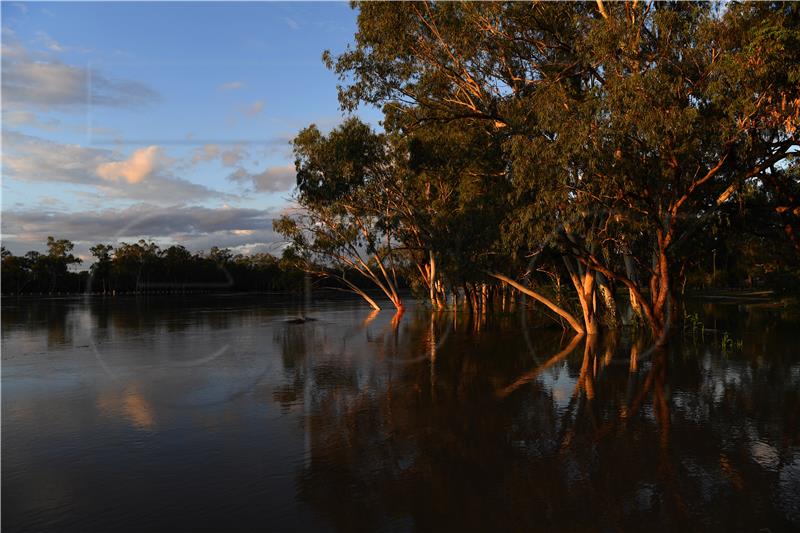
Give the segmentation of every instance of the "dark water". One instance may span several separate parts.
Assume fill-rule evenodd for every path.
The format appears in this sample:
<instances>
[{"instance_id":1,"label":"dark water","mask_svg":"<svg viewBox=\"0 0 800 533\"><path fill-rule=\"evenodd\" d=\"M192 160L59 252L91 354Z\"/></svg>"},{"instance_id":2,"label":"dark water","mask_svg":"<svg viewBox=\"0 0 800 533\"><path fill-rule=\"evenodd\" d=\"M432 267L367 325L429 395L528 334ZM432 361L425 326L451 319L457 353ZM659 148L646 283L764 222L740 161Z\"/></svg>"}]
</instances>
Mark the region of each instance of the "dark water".
<instances>
[{"instance_id":1,"label":"dark water","mask_svg":"<svg viewBox=\"0 0 800 533\"><path fill-rule=\"evenodd\" d=\"M265 297L199 297L176 300L155 299L3 301L2 321L2 531L325 530L687 530L780 531L800 528L800 319L785 310L734 305L694 304L707 329L704 333L676 333L667 351L654 351L631 331L590 343L550 329L532 328L525 315L515 314L471 323L466 316L412 309L396 321L388 311L375 315L356 302L319 303L307 312L319 321L290 326L283 321L299 312L298 306L265 303Z\"/></svg>"}]
</instances>

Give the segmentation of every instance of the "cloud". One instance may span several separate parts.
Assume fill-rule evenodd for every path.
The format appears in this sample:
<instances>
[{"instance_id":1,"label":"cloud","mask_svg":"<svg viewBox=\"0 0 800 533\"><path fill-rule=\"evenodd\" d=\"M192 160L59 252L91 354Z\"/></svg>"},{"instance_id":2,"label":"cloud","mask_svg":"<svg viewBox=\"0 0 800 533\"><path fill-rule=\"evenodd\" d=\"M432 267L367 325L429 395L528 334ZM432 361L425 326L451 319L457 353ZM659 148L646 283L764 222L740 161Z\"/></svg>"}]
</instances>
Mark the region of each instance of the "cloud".
<instances>
[{"instance_id":1,"label":"cloud","mask_svg":"<svg viewBox=\"0 0 800 533\"><path fill-rule=\"evenodd\" d=\"M246 84L241 81L232 81L225 83L221 84L218 88L219 91L229 91L241 89Z\"/></svg>"},{"instance_id":2,"label":"cloud","mask_svg":"<svg viewBox=\"0 0 800 533\"><path fill-rule=\"evenodd\" d=\"M272 231L273 211L249 208L188 206L183 205L158 206L147 204L139 204L128 208L78 212L64 212L35 209L5 211L2 221L3 242L15 253L23 253L30 249L43 248L48 234L77 242L76 252L88 251L88 247L99 242L112 244L144 238L165 244L174 243L181 244L194 251L216 246L233 248L262 249L270 248L283 239Z\"/></svg>"},{"instance_id":3,"label":"cloud","mask_svg":"<svg viewBox=\"0 0 800 533\"><path fill-rule=\"evenodd\" d=\"M295 30L299 29L299 24L293 19L288 17L284 17L284 20L287 25L290 29Z\"/></svg>"},{"instance_id":4,"label":"cloud","mask_svg":"<svg viewBox=\"0 0 800 533\"><path fill-rule=\"evenodd\" d=\"M158 203L214 198L230 198L231 196L172 175L170 169L174 162L157 145L136 149L127 157L106 149L89 148L78 145L57 143L12 131L3 131L4 154L3 161L3 177L26 182L60 182L93 187L107 198L125 200L146 200Z\"/></svg>"},{"instance_id":5,"label":"cloud","mask_svg":"<svg viewBox=\"0 0 800 533\"><path fill-rule=\"evenodd\" d=\"M220 147L215 144L207 144L203 146L196 149L192 158L192 162L193 164L201 162L210 161L217 158L220 153Z\"/></svg>"},{"instance_id":6,"label":"cloud","mask_svg":"<svg viewBox=\"0 0 800 533\"><path fill-rule=\"evenodd\" d=\"M65 47L60 44L46 33L42 31L38 31L36 34L36 40L40 42L49 50L55 52L65 52Z\"/></svg>"},{"instance_id":7,"label":"cloud","mask_svg":"<svg viewBox=\"0 0 800 533\"><path fill-rule=\"evenodd\" d=\"M264 107L264 100L259 100L244 109L244 115L252 117L259 115L263 111Z\"/></svg>"},{"instance_id":8,"label":"cloud","mask_svg":"<svg viewBox=\"0 0 800 533\"><path fill-rule=\"evenodd\" d=\"M118 181L123 180L133 184L138 183L147 177L153 174L157 167L161 154L159 146L149 146L149 147L137 149L128 160L100 164L96 171L99 176L105 180L110 181Z\"/></svg>"},{"instance_id":9,"label":"cloud","mask_svg":"<svg viewBox=\"0 0 800 533\"><path fill-rule=\"evenodd\" d=\"M99 165L112 159L112 152L100 149L88 148L77 145L56 143L12 131L3 131L4 154L3 163L4 176L22 181L35 182L64 182L78 184L97 184L101 181L93 172Z\"/></svg>"},{"instance_id":10,"label":"cloud","mask_svg":"<svg viewBox=\"0 0 800 533\"><path fill-rule=\"evenodd\" d=\"M2 81L3 105L6 109L11 106L28 110L32 108L39 110L67 110L92 105L116 107L136 107L146 105L158 100L159 96L154 90L139 82L131 80L109 78L98 70L85 67L64 64L45 55L41 58L32 56L27 50L13 43L3 42Z\"/></svg>"},{"instance_id":11,"label":"cloud","mask_svg":"<svg viewBox=\"0 0 800 533\"><path fill-rule=\"evenodd\" d=\"M60 121L53 119L41 120L37 114L29 111L15 110L3 110L3 120L6 126L18 127L22 126L26 126L48 131L54 131L59 129Z\"/></svg>"},{"instance_id":12,"label":"cloud","mask_svg":"<svg viewBox=\"0 0 800 533\"><path fill-rule=\"evenodd\" d=\"M203 185L195 183L185 179L172 176L168 177L157 175L138 184L132 184L125 182L121 182L106 186L102 185L98 186L98 190L108 199L149 201L158 204L167 204L179 201L189 201L211 199L218 199L235 200L236 196L211 189Z\"/></svg>"},{"instance_id":13,"label":"cloud","mask_svg":"<svg viewBox=\"0 0 800 533\"><path fill-rule=\"evenodd\" d=\"M211 161L219 158L221 162L224 166L231 167L238 165L243 158L248 155L243 146L236 146L227 150L223 150L218 144L207 144L196 149L192 157L192 163L195 164L201 162Z\"/></svg>"},{"instance_id":14,"label":"cloud","mask_svg":"<svg viewBox=\"0 0 800 533\"><path fill-rule=\"evenodd\" d=\"M44 31L37 31L35 35L35 41L43 46L51 52L57 53L61 53L69 51L75 51L84 53L92 51L91 50L83 47L67 46L60 43ZM54 16L52 13L48 16Z\"/></svg>"},{"instance_id":15,"label":"cloud","mask_svg":"<svg viewBox=\"0 0 800 533\"><path fill-rule=\"evenodd\" d=\"M224 166L230 167L235 166L240 163L240 161L248 155L246 151L241 147L235 147L228 150L223 151L221 155L221 159Z\"/></svg>"},{"instance_id":16,"label":"cloud","mask_svg":"<svg viewBox=\"0 0 800 533\"><path fill-rule=\"evenodd\" d=\"M230 181L249 186L256 192L286 192L291 190L294 186L296 182L296 171L294 165L289 165L268 167L264 171L256 173L252 173L240 167L226 178Z\"/></svg>"}]
</instances>

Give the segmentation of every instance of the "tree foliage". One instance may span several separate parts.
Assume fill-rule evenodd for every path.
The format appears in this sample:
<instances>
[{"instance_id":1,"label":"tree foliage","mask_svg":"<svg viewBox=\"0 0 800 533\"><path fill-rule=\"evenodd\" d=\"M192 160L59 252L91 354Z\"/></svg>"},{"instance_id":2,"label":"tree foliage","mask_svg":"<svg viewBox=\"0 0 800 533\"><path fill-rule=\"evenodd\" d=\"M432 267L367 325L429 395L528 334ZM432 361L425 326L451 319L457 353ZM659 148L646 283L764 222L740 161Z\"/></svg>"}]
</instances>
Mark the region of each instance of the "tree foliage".
<instances>
[{"instance_id":1,"label":"tree foliage","mask_svg":"<svg viewBox=\"0 0 800 533\"><path fill-rule=\"evenodd\" d=\"M597 331L597 290L604 296L606 311L614 315L614 284L627 287L632 302L658 337L666 329L677 280L684 278L693 253L689 244L750 188L763 189L784 219L784 234L796 239L796 175L787 178L786 165L796 147L800 97L800 9L796 3L488 3L411 2L405 3L360 3L355 45L336 57L328 51L322 57L342 78L338 96L345 111L368 103L384 109L386 136L403 138L423 149L411 161L427 161L426 175L437 176L428 182L450 184L431 198L417 192L430 205L447 199L452 188L469 182L466 176L478 174L477 209L461 220L458 207L426 221L440 257L456 258L450 284L470 270L494 270L505 264L507 273L518 277L527 271L519 260L552 250L574 288L588 332ZM461 222L463 240L446 230L453 221ZM463 256L464 240L478 245ZM498 206L506 214L500 222L492 216ZM475 147L485 149L485 155L473 157Z\"/></svg>"},{"instance_id":2,"label":"tree foliage","mask_svg":"<svg viewBox=\"0 0 800 533\"><path fill-rule=\"evenodd\" d=\"M172 245L163 249L153 242L142 240L135 243L121 243L115 247L101 243L89 248L94 260L88 271L79 272L69 268L82 262L72 254L74 244L67 240L59 240L49 237L47 242L49 254L32 251L17 257L3 247L2 254L2 291L7 294L75 293L87 292L118 293L143 292L226 291L296 291L303 288L303 276L287 258L278 258L268 252L248 255L234 254L229 250L213 247L207 252L192 253L181 245Z\"/></svg>"}]
</instances>

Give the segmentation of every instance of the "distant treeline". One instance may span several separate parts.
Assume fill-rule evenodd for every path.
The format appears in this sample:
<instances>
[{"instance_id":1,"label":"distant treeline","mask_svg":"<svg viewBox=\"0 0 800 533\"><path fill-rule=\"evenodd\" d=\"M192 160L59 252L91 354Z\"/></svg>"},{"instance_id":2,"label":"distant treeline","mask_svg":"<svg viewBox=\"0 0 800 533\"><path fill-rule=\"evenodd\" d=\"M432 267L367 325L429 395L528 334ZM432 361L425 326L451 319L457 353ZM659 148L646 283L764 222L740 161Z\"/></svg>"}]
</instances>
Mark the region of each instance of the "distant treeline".
<instances>
[{"instance_id":1,"label":"distant treeline","mask_svg":"<svg viewBox=\"0 0 800 533\"><path fill-rule=\"evenodd\" d=\"M48 237L46 253L31 251L21 256L16 256L2 248L2 293L9 294L98 292L105 293L144 292L245 291L300 291L304 284L304 273L281 259L267 253L247 255L233 254L229 249L211 248L208 252L193 253L178 244L163 249L154 243L141 240L134 244L122 243L116 247L104 244L93 245L91 252L95 260L88 270L76 271L70 267L83 261L72 253L75 244L67 240Z\"/></svg>"}]
</instances>

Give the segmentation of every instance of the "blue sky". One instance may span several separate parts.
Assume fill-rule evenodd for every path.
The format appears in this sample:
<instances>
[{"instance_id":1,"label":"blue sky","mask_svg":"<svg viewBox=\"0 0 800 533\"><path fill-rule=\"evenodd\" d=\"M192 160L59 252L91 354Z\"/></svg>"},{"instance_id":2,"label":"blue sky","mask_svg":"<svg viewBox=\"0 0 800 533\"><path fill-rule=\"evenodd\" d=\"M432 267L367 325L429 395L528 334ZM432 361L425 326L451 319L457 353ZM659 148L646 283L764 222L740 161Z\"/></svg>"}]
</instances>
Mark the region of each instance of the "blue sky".
<instances>
[{"instance_id":1,"label":"blue sky","mask_svg":"<svg viewBox=\"0 0 800 533\"><path fill-rule=\"evenodd\" d=\"M147 238L163 243L180 243L195 251L221 245L243 253L274 250L278 239L271 230L271 219L292 206L289 200L294 177L289 140L302 128L314 122L325 131L343 120L336 94L337 77L322 65L322 50L342 51L353 39L357 13L345 3L117 3L2 3L3 137L2 198L2 244L16 253L43 248L47 235L75 240L77 252L88 260L88 247L98 242L112 243ZM377 127L380 113L371 107L356 113Z\"/></svg>"}]
</instances>

